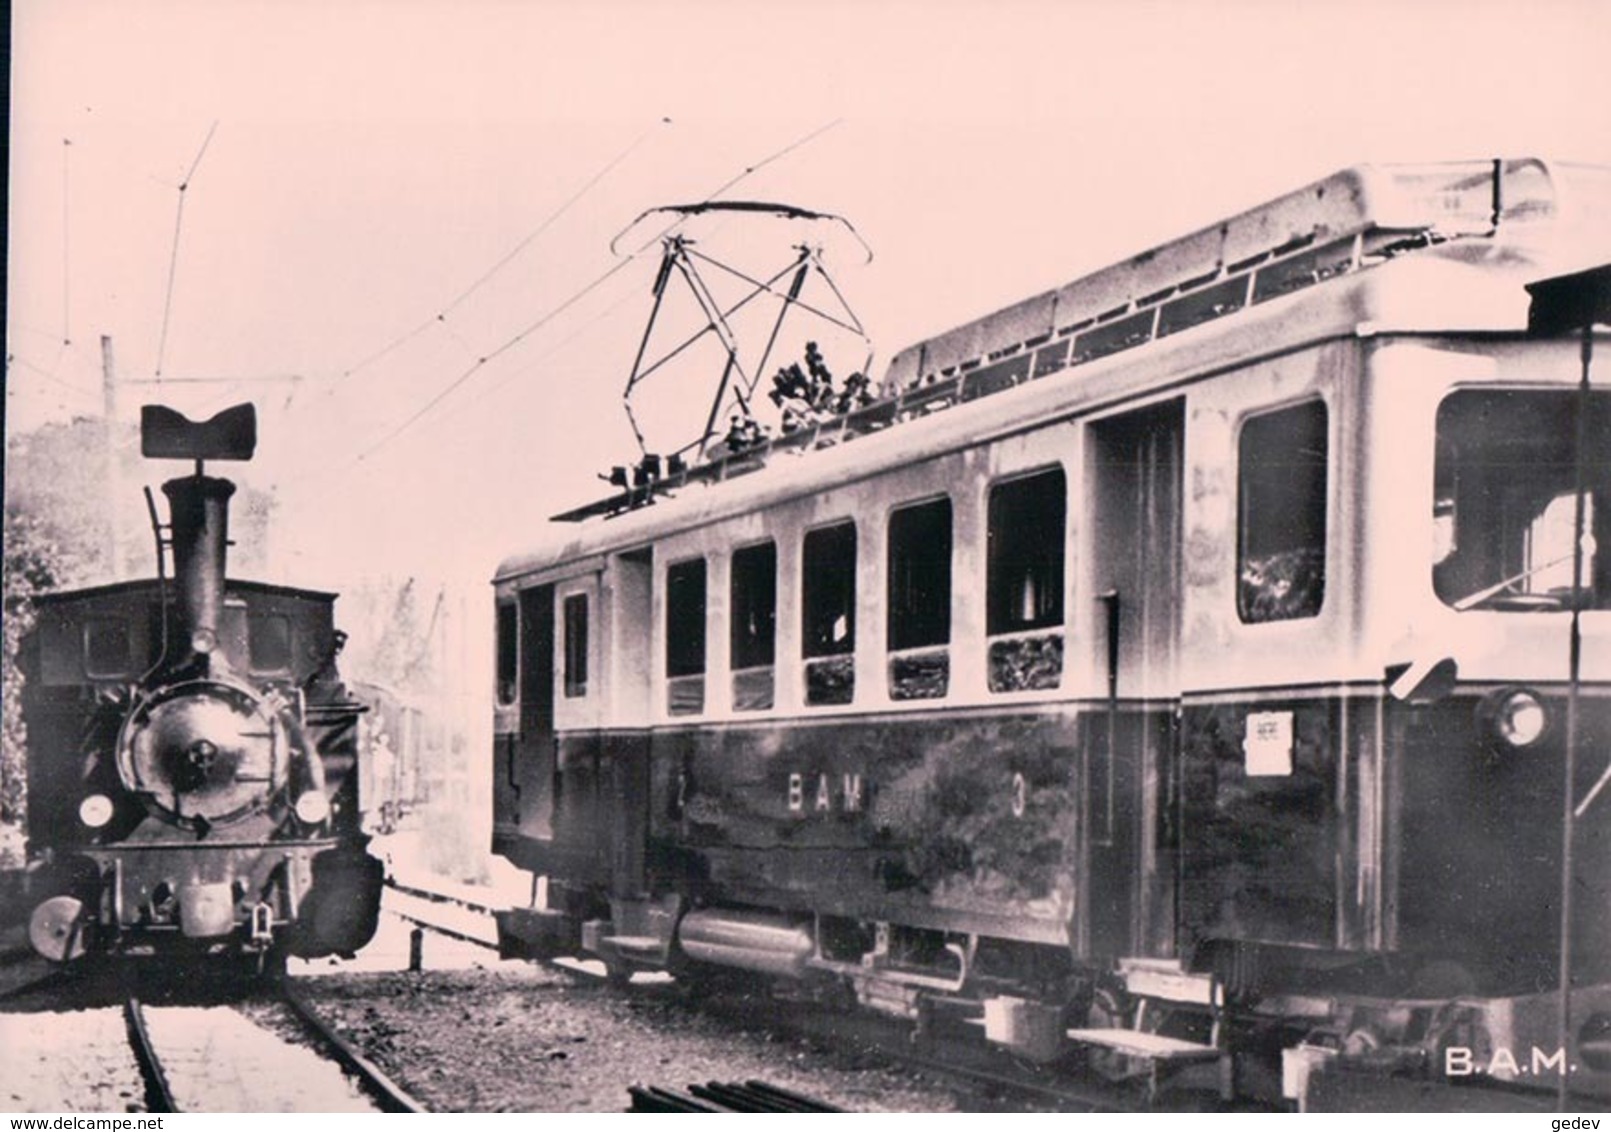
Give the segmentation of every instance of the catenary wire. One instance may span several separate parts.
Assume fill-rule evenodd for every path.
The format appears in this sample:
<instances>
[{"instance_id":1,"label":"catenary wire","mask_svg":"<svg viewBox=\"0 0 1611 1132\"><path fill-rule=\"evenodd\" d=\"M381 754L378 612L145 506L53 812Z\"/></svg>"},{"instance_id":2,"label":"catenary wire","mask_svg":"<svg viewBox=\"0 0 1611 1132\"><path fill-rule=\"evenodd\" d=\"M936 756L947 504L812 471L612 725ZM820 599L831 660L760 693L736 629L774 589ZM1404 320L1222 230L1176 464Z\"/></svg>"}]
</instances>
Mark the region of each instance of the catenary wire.
<instances>
[{"instance_id":1,"label":"catenary wire","mask_svg":"<svg viewBox=\"0 0 1611 1132\"><path fill-rule=\"evenodd\" d=\"M508 351L545 326L633 262L645 251L658 245L663 238L683 222L680 217L645 241L618 262L533 322L477 360L411 415L389 430L355 457L355 463L364 462L405 432L470 380L490 362ZM838 124L842 119L835 119L749 166L704 197L702 203L713 201L748 177L807 144Z\"/></svg>"},{"instance_id":2,"label":"catenary wire","mask_svg":"<svg viewBox=\"0 0 1611 1132\"><path fill-rule=\"evenodd\" d=\"M176 278L177 262L187 191L219 123L215 120L212 124L186 175L178 187L178 201L164 305L157 355L155 374L160 377L162 372Z\"/></svg>"},{"instance_id":3,"label":"catenary wire","mask_svg":"<svg viewBox=\"0 0 1611 1132\"><path fill-rule=\"evenodd\" d=\"M63 137L62 177L62 327L61 338L64 343L71 343L70 238L70 159L72 143L70 139Z\"/></svg>"},{"instance_id":4,"label":"catenary wire","mask_svg":"<svg viewBox=\"0 0 1611 1132\"><path fill-rule=\"evenodd\" d=\"M349 377L384 357L437 324L446 325L446 316L487 283L517 257L644 143L655 130L652 125L613 157L536 227L435 314L344 371L342 377ZM671 124L671 119L662 117L656 125Z\"/></svg>"}]
</instances>

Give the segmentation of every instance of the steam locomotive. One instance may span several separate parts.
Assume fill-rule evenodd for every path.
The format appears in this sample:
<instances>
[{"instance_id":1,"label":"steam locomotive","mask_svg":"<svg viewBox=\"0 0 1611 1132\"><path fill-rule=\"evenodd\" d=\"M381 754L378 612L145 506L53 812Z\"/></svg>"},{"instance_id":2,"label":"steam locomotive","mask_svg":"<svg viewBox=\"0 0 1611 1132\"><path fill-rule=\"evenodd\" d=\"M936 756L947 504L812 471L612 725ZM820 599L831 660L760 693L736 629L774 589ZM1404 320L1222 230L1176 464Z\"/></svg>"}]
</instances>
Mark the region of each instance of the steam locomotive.
<instances>
[{"instance_id":1,"label":"steam locomotive","mask_svg":"<svg viewBox=\"0 0 1611 1132\"><path fill-rule=\"evenodd\" d=\"M356 951L376 929L384 868L368 851L360 813L360 718L366 709L343 684L336 661L346 636L333 625L334 594L228 578L225 566L232 481L206 475L204 460L249 460L256 443L255 409L243 403L198 425L161 406L142 411L142 451L146 457L195 460L194 473L164 483L172 521L158 530L158 577L45 595L21 652L28 748L28 808L32 946L47 959L63 964L94 955L232 956L263 964ZM166 577L163 550L170 551L174 578Z\"/></svg>"},{"instance_id":2,"label":"steam locomotive","mask_svg":"<svg viewBox=\"0 0 1611 1132\"><path fill-rule=\"evenodd\" d=\"M878 401L700 463L647 471L497 568L493 849L538 877L532 902L499 918L509 952L598 958L615 972L728 972L853 990L860 1004L926 1024L955 1021L1026 1057L1304 1104L1361 1068L1449 1087L1478 1079L1606 1094L1611 1072L1611 394L1590 375L1611 309L1611 172L1532 159L1352 169L903 350L891 359Z\"/></svg>"}]
</instances>

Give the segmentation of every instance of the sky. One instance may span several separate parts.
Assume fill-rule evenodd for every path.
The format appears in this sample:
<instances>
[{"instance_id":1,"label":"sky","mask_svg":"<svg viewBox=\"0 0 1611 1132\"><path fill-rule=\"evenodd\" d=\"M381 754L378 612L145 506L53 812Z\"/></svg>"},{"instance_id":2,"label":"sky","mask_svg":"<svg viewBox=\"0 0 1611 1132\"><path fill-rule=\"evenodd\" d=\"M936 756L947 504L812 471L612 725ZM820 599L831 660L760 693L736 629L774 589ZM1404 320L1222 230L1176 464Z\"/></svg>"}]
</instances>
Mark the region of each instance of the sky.
<instances>
[{"instance_id":1,"label":"sky","mask_svg":"<svg viewBox=\"0 0 1611 1132\"><path fill-rule=\"evenodd\" d=\"M525 0L13 0L6 429L104 412L102 336L111 339L119 420L158 399L199 417L248 398L260 407L259 458L229 475L276 493L275 579L337 589L367 574L441 576L482 587L500 558L539 540L546 516L604 492L596 474L638 455L620 398L649 312L658 251L652 219L612 251L610 243L648 209L712 198L777 201L844 217L873 251L825 260L872 343L874 378L899 348L1353 164L1536 154L1611 164L1611 75L1600 58L1611 33L1607 0L1216 0L871 0L646 2ZM720 221L709 237L755 272L788 264L801 226L755 217ZM711 373L696 366L656 387L666 405L702 405Z\"/></svg>"}]
</instances>

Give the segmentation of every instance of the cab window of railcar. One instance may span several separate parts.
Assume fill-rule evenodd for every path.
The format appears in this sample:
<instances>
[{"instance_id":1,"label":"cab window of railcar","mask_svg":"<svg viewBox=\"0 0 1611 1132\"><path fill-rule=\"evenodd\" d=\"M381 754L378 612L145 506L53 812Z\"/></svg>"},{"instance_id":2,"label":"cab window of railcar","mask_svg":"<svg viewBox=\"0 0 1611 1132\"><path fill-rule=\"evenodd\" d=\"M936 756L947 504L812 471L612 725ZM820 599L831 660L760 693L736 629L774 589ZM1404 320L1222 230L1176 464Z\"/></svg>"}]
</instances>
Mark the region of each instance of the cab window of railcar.
<instances>
[{"instance_id":1,"label":"cab window of railcar","mask_svg":"<svg viewBox=\"0 0 1611 1132\"><path fill-rule=\"evenodd\" d=\"M666 579L666 673L669 679L668 710L670 714L696 714L704 709L703 675L706 667L706 563L703 557L672 564L668 567Z\"/></svg>"},{"instance_id":2,"label":"cab window of railcar","mask_svg":"<svg viewBox=\"0 0 1611 1132\"><path fill-rule=\"evenodd\" d=\"M988 686L993 693L1051 689L1057 687L1062 677L1064 639L1062 629L1066 534L1066 476L1059 467L994 484L990 491L987 512L987 564L986 597L987 633L993 638L988 651Z\"/></svg>"},{"instance_id":3,"label":"cab window of railcar","mask_svg":"<svg viewBox=\"0 0 1611 1132\"><path fill-rule=\"evenodd\" d=\"M733 672L733 706L735 710L763 710L773 705L772 667L775 661L777 579L777 555L775 542L768 542L735 550L731 560L730 597L730 661Z\"/></svg>"},{"instance_id":4,"label":"cab window of railcar","mask_svg":"<svg viewBox=\"0 0 1611 1132\"><path fill-rule=\"evenodd\" d=\"M948 688L950 625L952 577L952 511L950 499L940 499L896 509L890 517L888 537L887 587L887 648L893 653L902 653L890 659L890 696L896 700L944 697Z\"/></svg>"},{"instance_id":5,"label":"cab window of railcar","mask_svg":"<svg viewBox=\"0 0 1611 1132\"><path fill-rule=\"evenodd\" d=\"M802 544L802 650L806 661L806 699L808 704L839 704L852 702L854 689L854 669L857 538L853 521L807 531Z\"/></svg>"},{"instance_id":6,"label":"cab window of railcar","mask_svg":"<svg viewBox=\"0 0 1611 1132\"><path fill-rule=\"evenodd\" d=\"M506 705L515 703L518 672L518 622L517 607L513 601L497 602L495 627L496 645L496 684L498 703Z\"/></svg>"},{"instance_id":7,"label":"cab window of railcar","mask_svg":"<svg viewBox=\"0 0 1611 1132\"><path fill-rule=\"evenodd\" d=\"M564 656L563 683L565 696L569 698L584 697L587 693L588 674L589 620L588 601L586 593L567 596L563 602L564 638Z\"/></svg>"},{"instance_id":8,"label":"cab window of railcar","mask_svg":"<svg viewBox=\"0 0 1611 1132\"><path fill-rule=\"evenodd\" d=\"M88 677L117 677L127 675L131 667L131 643L128 622L122 618L92 618L84 624L84 670Z\"/></svg>"},{"instance_id":9,"label":"cab window of railcar","mask_svg":"<svg viewBox=\"0 0 1611 1132\"><path fill-rule=\"evenodd\" d=\"M1430 531L1434 589L1441 600L1455 608L1519 612L1569 609L1572 587L1574 531L1577 523L1577 448L1579 395L1576 391L1470 389L1453 392L1440 405L1436 420L1437 446ZM1595 393L1589 398L1583 470L1583 572L1584 602L1588 608L1611 609L1611 564L1597 551L1611 540L1611 394Z\"/></svg>"},{"instance_id":10,"label":"cab window of railcar","mask_svg":"<svg viewBox=\"0 0 1611 1132\"><path fill-rule=\"evenodd\" d=\"M289 619L283 615L265 614L248 617L248 649L251 668L257 672L280 672L289 668L292 656L291 627Z\"/></svg>"},{"instance_id":11,"label":"cab window of railcar","mask_svg":"<svg viewBox=\"0 0 1611 1132\"><path fill-rule=\"evenodd\" d=\"M1327 507L1328 413L1324 402L1315 400L1252 417L1242 427L1239 449L1238 574L1238 613L1244 624L1314 617L1320 612L1324 596Z\"/></svg>"}]
</instances>

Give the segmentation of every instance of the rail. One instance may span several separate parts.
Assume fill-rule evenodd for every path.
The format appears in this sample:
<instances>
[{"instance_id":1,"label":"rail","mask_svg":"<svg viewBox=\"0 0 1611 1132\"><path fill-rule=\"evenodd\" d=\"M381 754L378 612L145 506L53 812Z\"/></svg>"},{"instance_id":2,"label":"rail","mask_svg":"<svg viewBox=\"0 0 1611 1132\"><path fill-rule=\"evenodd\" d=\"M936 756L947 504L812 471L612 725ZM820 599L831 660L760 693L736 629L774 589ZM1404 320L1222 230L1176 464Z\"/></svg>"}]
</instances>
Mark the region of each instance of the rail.
<instances>
[{"instance_id":1,"label":"rail","mask_svg":"<svg viewBox=\"0 0 1611 1132\"><path fill-rule=\"evenodd\" d=\"M165 1071L153 1045L140 1002L131 996L124 1003L123 1010L130 1046L144 1084L146 1111L157 1113L175 1113L181 1111L176 1103Z\"/></svg>"},{"instance_id":2,"label":"rail","mask_svg":"<svg viewBox=\"0 0 1611 1132\"><path fill-rule=\"evenodd\" d=\"M289 983L282 983L280 989L282 999L309 1031L317 1038L327 1051L347 1072L358 1080L385 1112L420 1113L429 1111L411 1096L405 1089L337 1033Z\"/></svg>"},{"instance_id":3,"label":"rail","mask_svg":"<svg viewBox=\"0 0 1611 1132\"><path fill-rule=\"evenodd\" d=\"M389 876L386 882L387 888L404 900L416 902L414 907L400 906L394 901L385 906L387 911L415 927L416 937L412 943L411 968L418 969L419 932L427 930L439 935L492 950L499 950L495 927L491 929L491 937L478 935L467 925L445 923L440 919L426 913L421 904L447 906L491 920L495 909L458 896L402 883Z\"/></svg>"},{"instance_id":4,"label":"rail","mask_svg":"<svg viewBox=\"0 0 1611 1132\"><path fill-rule=\"evenodd\" d=\"M652 1085L636 1085L629 1088L631 1103L628 1112L787 1113L810 1112L835 1113L847 1111L817 1099L756 1080L730 1083L714 1082L690 1085L686 1091Z\"/></svg>"}]
</instances>

